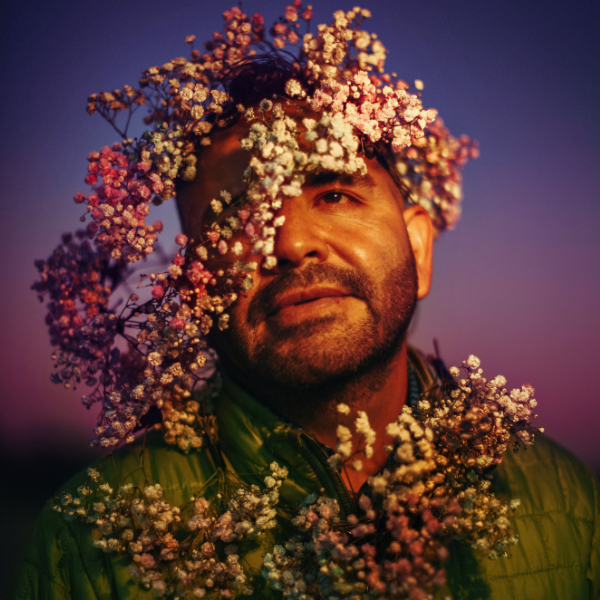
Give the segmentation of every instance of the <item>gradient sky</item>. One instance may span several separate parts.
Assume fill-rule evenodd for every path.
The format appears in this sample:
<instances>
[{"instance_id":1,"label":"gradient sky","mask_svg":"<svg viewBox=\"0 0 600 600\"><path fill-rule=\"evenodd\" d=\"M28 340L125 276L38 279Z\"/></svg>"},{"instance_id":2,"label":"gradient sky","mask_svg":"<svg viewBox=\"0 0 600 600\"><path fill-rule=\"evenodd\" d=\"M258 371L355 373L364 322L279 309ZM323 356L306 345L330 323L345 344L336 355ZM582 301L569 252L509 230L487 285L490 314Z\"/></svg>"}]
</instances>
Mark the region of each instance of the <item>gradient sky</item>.
<instances>
[{"instance_id":1,"label":"gradient sky","mask_svg":"<svg viewBox=\"0 0 600 600\"><path fill-rule=\"evenodd\" d=\"M389 1L373 0L366 5L374 14L364 27L377 33L390 52L386 68L408 81L424 80L424 105L437 108L455 136L464 132L480 142L481 158L468 164L464 172L464 216L457 228L437 241L433 290L420 307L410 338L423 350L431 353L434 336L448 365L457 364L473 352L480 357L486 376L506 375L509 387L529 383L536 387L541 427L600 471L598 385L600 354L600 5L597 0L552 2L457 0ZM60 233L78 228L79 209L71 202L74 194L85 189L86 154L118 139L100 117L85 113L87 95L136 83L142 69L188 53L184 38L194 33L200 42L222 27L221 12L230 6L219 2L171 0L156 4L138 0L101 2L24 0L5 4L0 20L1 120L0 203L1 280L0 313L2 391L0 403L0 450L11 452L43 451L50 443L78 449L90 435L94 417L79 405L78 394L50 384L51 350L43 321L45 311L29 288L35 278L34 259L48 256L59 240ZM177 229L173 202L153 211L169 225L162 239L168 248ZM314 5L316 22L330 22L333 10L352 8L352 4L328 0ZM244 2L247 13L262 12L268 24L284 11L263 0Z\"/></svg>"}]
</instances>

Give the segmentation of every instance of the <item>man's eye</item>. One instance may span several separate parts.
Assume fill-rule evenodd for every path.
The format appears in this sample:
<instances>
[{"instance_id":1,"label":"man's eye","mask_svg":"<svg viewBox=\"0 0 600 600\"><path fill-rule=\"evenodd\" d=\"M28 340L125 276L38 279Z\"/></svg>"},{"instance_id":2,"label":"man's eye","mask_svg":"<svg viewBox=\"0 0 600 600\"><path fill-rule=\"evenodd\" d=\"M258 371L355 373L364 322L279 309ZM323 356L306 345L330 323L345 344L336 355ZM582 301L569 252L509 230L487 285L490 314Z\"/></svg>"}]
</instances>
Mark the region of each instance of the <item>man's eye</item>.
<instances>
[{"instance_id":1,"label":"man's eye","mask_svg":"<svg viewBox=\"0 0 600 600\"><path fill-rule=\"evenodd\" d=\"M329 192L322 195L321 198L322 201L328 204L341 204L351 202L351 198L347 195L343 193L339 192Z\"/></svg>"}]
</instances>

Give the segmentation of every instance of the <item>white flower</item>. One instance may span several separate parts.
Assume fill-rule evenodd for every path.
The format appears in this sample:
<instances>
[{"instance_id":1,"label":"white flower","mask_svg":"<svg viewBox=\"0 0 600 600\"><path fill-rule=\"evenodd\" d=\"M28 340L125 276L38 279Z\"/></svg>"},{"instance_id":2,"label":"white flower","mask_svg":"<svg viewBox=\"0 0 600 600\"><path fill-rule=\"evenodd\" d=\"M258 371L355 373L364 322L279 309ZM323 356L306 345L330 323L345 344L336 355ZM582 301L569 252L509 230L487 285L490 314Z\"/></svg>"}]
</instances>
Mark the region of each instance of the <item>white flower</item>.
<instances>
[{"instance_id":1,"label":"white flower","mask_svg":"<svg viewBox=\"0 0 600 600\"><path fill-rule=\"evenodd\" d=\"M148 364L155 367L160 365L163 361L163 357L157 352L153 352L149 353L147 358L148 362Z\"/></svg>"},{"instance_id":2,"label":"white flower","mask_svg":"<svg viewBox=\"0 0 600 600\"><path fill-rule=\"evenodd\" d=\"M286 94L293 97L296 96L303 96L304 92L301 85L296 79L291 79L286 82L285 89Z\"/></svg>"},{"instance_id":3,"label":"white flower","mask_svg":"<svg viewBox=\"0 0 600 600\"><path fill-rule=\"evenodd\" d=\"M191 114L193 118L198 120L201 119L204 114L204 110L203 106L199 105L194 105L191 110Z\"/></svg>"},{"instance_id":4,"label":"white flower","mask_svg":"<svg viewBox=\"0 0 600 600\"><path fill-rule=\"evenodd\" d=\"M254 145L254 143L252 139L248 138L243 138L240 142L242 149L247 150L247 151L252 149Z\"/></svg>"},{"instance_id":5,"label":"white flower","mask_svg":"<svg viewBox=\"0 0 600 600\"><path fill-rule=\"evenodd\" d=\"M181 90L180 95L183 100L188 101L192 99L193 93L190 87L185 87Z\"/></svg>"},{"instance_id":6,"label":"white flower","mask_svg":"<svg viewBox=\"0 0 600 600\"><path fill-rule=\"evenodd\" d=\"M348 458L351 454L352 450L352 441L348 441L338 444L337 449L338 454L342 457L344 458Z\"/></svg>"},{"instance_id":7,"label":"white flower","mask_svg":"<svg viewBox=\"0 0 600 600\"><path fill-rule=\"evenodd\" d=\"M376 433L370 426L366 412L362 411L357 411L357 418L355 422L356 431L361 434L365 436L365 440L368 445L372 445L375 441L376 437Z\"/></svg>"},{"instance_id":8,"label":"white flower","mask_svg":"<svg viewBox=\"0 0 600 600\"><path fill-rule=\"evenodd\" d=\"M133 389L131 394L133 398L137 399L138 400L142 398L143 398L145 389L143 385L140 384Z\"/></svg>"},{"instance_id":9,"label":"white flower","mask_svg":"<svg viewBox=\"0 0 600 600\"><path fill-rule=\"evenodd\" d=\"M350 429L346 427L343 425L339 424L337 427L336 432L337 437L340 443L341 442L345 442L351 439L352 435Z\"/></svg>"},{"instance_id":10,"label":"white flower","mask_svg":"<svg viewBox=\"0 0 600 600\"><path fill-rule=\"evenodd\" d=\"M328 149L328 143L326 139L322 138L319 138L315 146L317 151L321 154L324 154Z\"/></svg>"},{"instance_id":11,"label":"white flower","mask_svg":"<svg viewBox=\"0 0 600 600\"><path fill-rule=\"evenodd\" d=\"M470 355L467 360L466 362L467 366L473 369L478 369L481 363L479 359L475 356L474 355Z\"/></svg>"},{"instance_id":12,"label":"white flower","mask_svg":"<svg viewBox=\"0 0 600 600\"><path fill-rule=\"evenodd\" d=\"M153 581L152 586L153 591L156 596L161 597L166 593L167 588L165 582L161 580L157 580Z\"/></svg>"},{"instance_id":13,"label":"white flower","mask_svg":"<svg viewBox=\"0 0 600 600\"><path fill-rule=\"evenodd\" d=\"M339 158L343 156L344 155L344 151L342 147L338 142L334 141L332 143L331 141L329 148L331 156L335 158Z\"/></svg>"},{"instance_id":14,"label":"white flower","mask_svg":"<svg viewBox=\"0 0 600 600\"><path fill-rule=\"evenodd\" d=\"M307 118L303 118L302 122L305 128L309 131L313 130L316 126L317 125L317 121L313 119Z\"/></svg>"},{"instance_id":15,"label":"white flower","mask_svg":"<svg viewBox=\"0 0 600 600\"><path fill-rule=\"evenodd\" d=\"M373 476L369 482L372 488L374 493L381 494L385 492L387 485L387 479L383 476Z\"/></svg>"}]
</instances>

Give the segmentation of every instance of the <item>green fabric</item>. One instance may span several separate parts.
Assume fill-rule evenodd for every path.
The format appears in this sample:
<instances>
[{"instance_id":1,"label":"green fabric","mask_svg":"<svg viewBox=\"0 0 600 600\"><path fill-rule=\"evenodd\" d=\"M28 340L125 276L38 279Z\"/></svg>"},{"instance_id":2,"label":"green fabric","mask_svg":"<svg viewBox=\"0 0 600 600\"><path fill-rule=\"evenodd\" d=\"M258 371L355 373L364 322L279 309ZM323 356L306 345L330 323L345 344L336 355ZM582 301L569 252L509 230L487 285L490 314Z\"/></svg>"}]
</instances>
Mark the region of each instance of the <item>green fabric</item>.
<instances>
[{"instance_id":1,"label":"green fabric","mask_svg":"<svg viewBox=\"0 0 600 600\"><path fill-rule=\"evenodd\" d=\"M521 505L512 518L520 543L512 549L513 558L493 561L475 555L470 547L456 543L451 545L447 573L454 600L579 600L600 598L600 486L589 469L568 452L544 436L538 436L534 447L518 453L509 453L495 474L493 486L499 497L521 499ZM351 499L340 477L326 465L326 451L307 433L284 423L265 407L227 379L216 404L220 448L226 465L247 482L263 484L257 473L274 461L289 469L289 476L281 488L280 508L282 528L278 535L284 540L292 530L287 522L292 508L309 493L324 490L339 501L343 511L351 511ZM92 547L94 532L90 526L67 521L47 506L40 516L29 552L22 569L15 599L72 600L145 600L153 597L153 593L142 591L129 577L130 556L118 558ZM176 448L165 444L159 431L153 433L100 462L99 468L111 485L131 474L138 485L161 483L166 501L179 506L198 490L215 472L217 459L204 449L185 455ZM424 389L431 385L431 376L416 353L412 350L408 357ZM263 550L259 546L245 556L253 572L261 567ZM63 487L71 491L87 479L83 471ZM267 597L258 585L254 598Z\"/></svg>"}]
</instances>

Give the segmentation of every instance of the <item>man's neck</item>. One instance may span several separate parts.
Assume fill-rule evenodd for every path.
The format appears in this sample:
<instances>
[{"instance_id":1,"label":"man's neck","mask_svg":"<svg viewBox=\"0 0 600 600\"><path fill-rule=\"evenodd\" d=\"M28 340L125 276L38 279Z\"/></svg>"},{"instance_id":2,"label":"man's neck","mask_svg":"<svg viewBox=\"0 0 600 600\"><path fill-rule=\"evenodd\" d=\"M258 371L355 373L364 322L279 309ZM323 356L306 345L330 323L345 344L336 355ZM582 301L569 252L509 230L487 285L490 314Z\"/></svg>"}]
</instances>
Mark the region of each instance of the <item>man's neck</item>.
<instances>
[{"instance_id":1,"label":"man's neck","mask_svg":"<svg viewBox=\"0 0 600 600\"><path fill-rule=\"evenodd\" d=\"M358 453L350 458L342 469L342 477L350 490L356 492L367 479L383 469L388 457L384 447L390 442L386 438L385 427L397 418L406 400L408 383L406 342L403 342L398 352L385 364L380 363L368 371L343 383L300 391L255 381L237 381L249 392L283 418L310 432L322 443L335 450L338 443L336 430L339 424L345 425L353 432L353 451ZM371 427L376 433L372 456L368 458L361 452L366 447L361 435L357 433L354 424L358 411L365 411ZM351 413L344 415L336 409L339 403L348 404ZM356 471L350 465L356 458L362 462L362 471Z\"/></svg>"}]
</instances>

